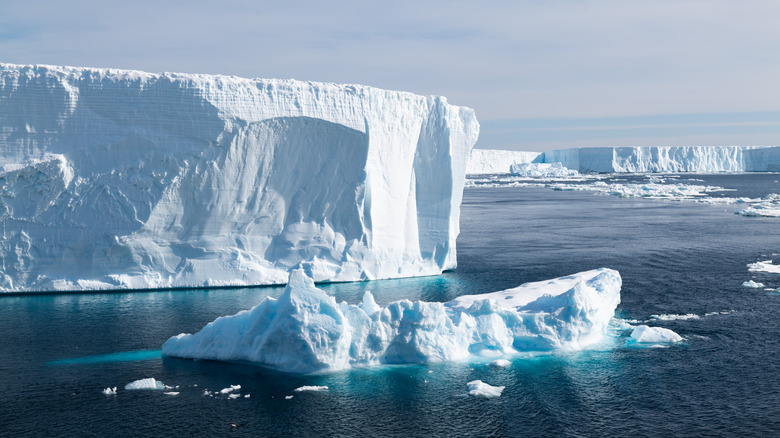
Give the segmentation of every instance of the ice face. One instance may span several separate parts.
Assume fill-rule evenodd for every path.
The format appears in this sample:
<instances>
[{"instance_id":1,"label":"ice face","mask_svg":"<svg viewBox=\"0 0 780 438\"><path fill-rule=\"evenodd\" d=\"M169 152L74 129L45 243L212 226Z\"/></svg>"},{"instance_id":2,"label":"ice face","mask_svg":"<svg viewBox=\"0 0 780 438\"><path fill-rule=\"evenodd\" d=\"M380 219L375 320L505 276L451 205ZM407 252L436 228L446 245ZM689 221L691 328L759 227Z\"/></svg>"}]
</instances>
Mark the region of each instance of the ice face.
<instances>
[{"instance_id":1,"label":"ice face","mask_svg":"<svg viewBox=\"0 0 780 438\"><path fill-rule=\"evenodd\" d=\"M426 97L362 86L185 74L154 74L122 70L0 64L0 194L5 239L0 243L0 290L6 291L284 284L291 268L303 264L316 281L341 281L437 274L456 265L455 249L466 161L479 129L473 110L449 105L443 97Z\"/></svg>"},{"instance_id":2,"label":"ice face","mask_svg":"<svg viewBox=\"0 0 780 438\"><path fill-rule=\"evenodd\" d=\"M515 163L510 166L510 173L515 176L534 177L564 177L575 176L580 173L576 170L569 170L560 163L556 163Z\"/></svg>"},{"instance_id":3,"label":"ice face","mask_svg":"<svg viewBox=\"0 0 780 438\"><path fill-rule=\"evenodd\" d=\"M513 164L520 163L530 163L543 158L543 153L539 152L499 150L479 149L472 149L467 167L466 173L470 175L489 174L505 174L510 172L510 168Z\"/></svg>"},{"instance_id":4,"label":"ice face","mask_svg":"<svg viewBox=\"0 0 780 438\"><path fill-rule=\"evenodd\" d=\"M529 283L509 290L481 295L464 296L446 303L400 300L378 309L365 304L374 301L364 298L362 305L339 303L316 287L304 270L293 270L285 291L278 299L268 298L252 309L214 320L196 334L181 334L171 338L161 347L164 355L186 358L250 362L287 372L304 373L338 370L380 364L426 363L515 354L524 351L574 350L584 348L601 340L620 300L621 277L616 270L599 269L543 282Z\"/></svg>"}]
</instances>

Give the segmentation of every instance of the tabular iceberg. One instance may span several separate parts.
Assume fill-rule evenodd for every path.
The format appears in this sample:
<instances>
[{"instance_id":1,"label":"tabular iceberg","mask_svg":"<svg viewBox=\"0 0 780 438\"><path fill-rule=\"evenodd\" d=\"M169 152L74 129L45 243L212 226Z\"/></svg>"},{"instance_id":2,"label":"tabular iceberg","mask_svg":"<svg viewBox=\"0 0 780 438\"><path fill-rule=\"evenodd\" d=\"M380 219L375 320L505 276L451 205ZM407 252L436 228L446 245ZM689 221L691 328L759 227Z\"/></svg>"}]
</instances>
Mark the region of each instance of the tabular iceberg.
<instances>
[{"instance_id":1,"label":"tabular iceberg","mask_svg":"<svg viewBox=\"0 0 780 438\"><path fill-rule=\"evenodd\" d=\"M278 299L267 298L255 307L232 316L220 317L195 334L180 334L169 339L161 348L164 355L186 358L249 362L287 372L304 373L339 370L379 364L425 363L467 359L472 356L492 357L525 351L574 350L584 348L601 340L620 300L621 277L617 271L602 268L552 280L525 284L513 289L481 295L463 296L446 303L400 300L380 308L368 291L359 305L339 304L314 284L301 268L293 271L285 291Z\"/></svg>"},{"instance_id":2,"label":"tabular iceberg","mask_svg":"<svg viewBox=\"0 0 780 438\"><path fill-rule=\"evenodd\" d=\"M746 146L682 146L678 147L591 147L551 150L544 153L495 150L474 150L467 174L496 173L510 173L509 167L514 163L560 163L566 168L584 173L669 173L688 172L709 173L728 172L732 173L749 172L780 172L780 147ZM487 162L493 162L492 167L488 166ZM482 169L492 170L487 172Z\"/></svg>"},{"instance_id":3,"label":"tabular iceberg","mask_svg":"<svg viewBox=\"0 0 780 438\"><path fill-rule=\"evenodd\" d=\"M3 232L0 242L0 291L283 284L291 268L303 263L317 281L340 281L436 274L455 267L460 204L467 158L480 130L472 109L449 105L443 97L426 97L362 86L185 74L154 74L122 70L0 64L0 196Z\"/></svg>"}]
</instances>

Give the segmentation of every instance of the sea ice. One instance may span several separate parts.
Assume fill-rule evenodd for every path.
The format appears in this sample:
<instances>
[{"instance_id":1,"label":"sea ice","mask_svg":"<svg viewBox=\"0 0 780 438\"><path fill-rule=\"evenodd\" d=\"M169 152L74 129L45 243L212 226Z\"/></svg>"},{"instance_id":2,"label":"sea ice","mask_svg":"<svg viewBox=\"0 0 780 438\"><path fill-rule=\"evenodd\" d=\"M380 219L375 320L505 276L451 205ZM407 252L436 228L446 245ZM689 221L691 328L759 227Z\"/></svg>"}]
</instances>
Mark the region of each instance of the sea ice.
<instances>
[{"instance_id":1,"label":"sea ice","mask_svg":"<svg viewBox=\"0 0 780 438\"><path fill-rule=\"evenodd\" d=\"M116 395L117 393L117 387L109 387L102 390L102 393L106 395Z\"/></svg>"},{"instance_id":2,"label":"sea ice","mask_svg":"<svg viewBox=\"0 0 780 438\"><path fill-rule=\"evenodd\" d=\"M474 396L479 396L489 398L496 397L500 397L506 386L493 386L483 382L480 380L475 380L466 384L469 390L469 395Z\"/></svg>"},{"instance_id":3,"label":"sea ice","mask_svg":"<svg viewBox=\"0 0 780 438\"><path fill-rule=\"evenodd\" d=\"M636 326L631 334L631 339L638 344L668 344L681 342L683 338L673 331L665 328L657 327L650 327L646 325Z\"/></svg>"},{"instance_id":4,"label":"sea ice","mask_svg":"<svg viewBox=\"0 0 780 438\"><path fill-rule=\"evenodd\" d=\"M125 386L125 390L163 390L166 388L163 382L155 380L154 378L145 378L130 383Z\"/></svg>"},{"instance_id":5,"label":"sea ice","mask_svg":"<svg viewBox=\"0 0 780 438\"><path fill-rule=\"evenodd\" d=\"M761 261L750 264L747 265L749 272L760 272L774 274L780 274L780 265L775 265L772 260L764 260L766 261Z\"/></svg>"},{"instance_id":6,"label":"sea ice","mask_svg":"<svg viewBox=\"0 0 780 438\"><path fill-rule=\"evenodd\" d=\"M227 396L229 397L227 398L232 399L237 399L242 396L239 394L231 394Z\"/></svg>"},{"instance_id":7,"label":"sea ice","mask_svg":"<svg viewBox=\"0 0 780 438\"><path fill-rule=\"evenodd\" d=\"M315 391L324 391L329 389L329 387L327 386L310 386L306 385L295 389L294 392Z\"/></svg>"},{"instance_id":8,"label":"sea ice","mask_svg":"<svg viewBox=\"0 0 780 438\"><path fill-rule=\"evenodd\" d=\"M507 367L511 365L511 361L504 359L498 359L489 363L489 366L495 368L503 368Z\"/></svg>"},{"instance_id":9,"label":"sea ice","mask_svg":"<svg viewBox=\"0 0 780 438\"><path fill-rule=\"evenodd\" d=\"M763 288L765 284L757 282L750 280L742 283L743 288L744 287L751 288Z\"/></svg>"},{"instance_id":10,"label":"sea ice","mask_svg":"<svg viewBox=\"0 0 780 438\"><path fill-rule=\"evenodd\" d=\"M230 387L224 388L220 391L218 391L222 394L226 394L231 392L236 391L241 389L241 385L231 385Z\"/></svg>"},{"instance_id":11,"label":"sea ice","mask_svg":"<svg viewBox=\"0 0 780 438\"><path fill-rule=\"evenodd\" d=\"M448 104L446 98L383 90L366 86L174 73L154 74L125 70L0 64L0 198L3 214L3 238L0 244L0 291L64 290L284 284L290 269L302 264L317 281L351 281L439 274L456 266L456 242L466 163L480 129L473 110Z\"/></svg>"},{"instance_id":12,"label":"sea ice","mask_svg":"<svg viewBox=\"0 0 780 438\"><path fill-rule=\"evenodd\" d=\"M683 320L700 319L700 315L690 314L672 314L650 315L650 319L657 320L666 321Z\"/></svg>"},{"instance_id":13,"label":"sea ice","mask_svg":"<svg viewBox=\"0 0 780 438\"><path fill-rule=\"evenodd\" d=\"M176 396L180 394L180 392L172 391L168 392L165 392L162 394L172 396Z\"/></svg>"},{"instance_id":14,"label":"sea ice","mask_svg":"<svg viewBox=\"0 0 780 438\"><path fill-rule=\"evenodd\" d=\"M602 268L552 280L530 283L500 292L460 297L447 303L399 300L377 310L368 292L360 305L339 304L315 285L302 269L293 270L285 292L277 299L268 297L252 309L217 319L195 334L180 334L169 339L161 348L164 355L187 358L250 362L288 372L305 373L337 370L380 364L424 363L513 354L524 351L575 350L584 348L602 340L620 299L621 278L617 271Z\"/></svg>"}]
</instances>

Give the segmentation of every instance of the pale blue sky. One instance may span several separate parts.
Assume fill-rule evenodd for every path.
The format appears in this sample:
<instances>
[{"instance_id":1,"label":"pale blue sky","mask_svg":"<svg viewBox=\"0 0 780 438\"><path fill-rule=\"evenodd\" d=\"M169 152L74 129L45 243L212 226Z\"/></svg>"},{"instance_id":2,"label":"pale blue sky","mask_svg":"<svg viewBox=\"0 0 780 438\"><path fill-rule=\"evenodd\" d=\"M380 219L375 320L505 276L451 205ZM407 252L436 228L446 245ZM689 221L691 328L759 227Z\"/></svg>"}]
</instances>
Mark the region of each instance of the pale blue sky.
<instances>
[{"instance_id":1,"label":"pale blue sky","mask_svg":"<svg viewBox=\"0 0 780 438\"><path fill-rule=\"evenodd\" d=\"M461 1L245 1L33 1L1 0L0 5L0 62L53 64L222 74L367 84L379 87L446 96L451 103L474 108L483 127L478 146L530 150L593 145L693 145L780 144L780 1L727 0Z\"/></svg>"}]
</instances>

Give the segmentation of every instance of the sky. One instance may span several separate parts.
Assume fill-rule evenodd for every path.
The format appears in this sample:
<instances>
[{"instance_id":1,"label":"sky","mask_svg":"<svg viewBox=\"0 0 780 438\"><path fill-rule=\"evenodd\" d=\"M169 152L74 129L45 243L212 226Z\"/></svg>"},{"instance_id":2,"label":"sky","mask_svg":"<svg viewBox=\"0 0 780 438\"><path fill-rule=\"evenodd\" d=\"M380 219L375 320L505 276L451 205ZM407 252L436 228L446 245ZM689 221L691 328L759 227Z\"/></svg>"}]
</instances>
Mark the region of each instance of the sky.
<instances>
[{"instance_id":1,"label":"sky","mask_svg":"<svg viewBox=\"0 0 780 438\"><path fill-rule=\"evenodd\" d=\"M215 74L362 84L429 95L443 95L453 104L474 108L482 127L477 147L538 151L581 146L730 145L780 145L780 0L659 0L439 1L301 1L169 0L101 1L1 0L0 5L0 63L47 64Z\"/></svg>"}]
</instances>

